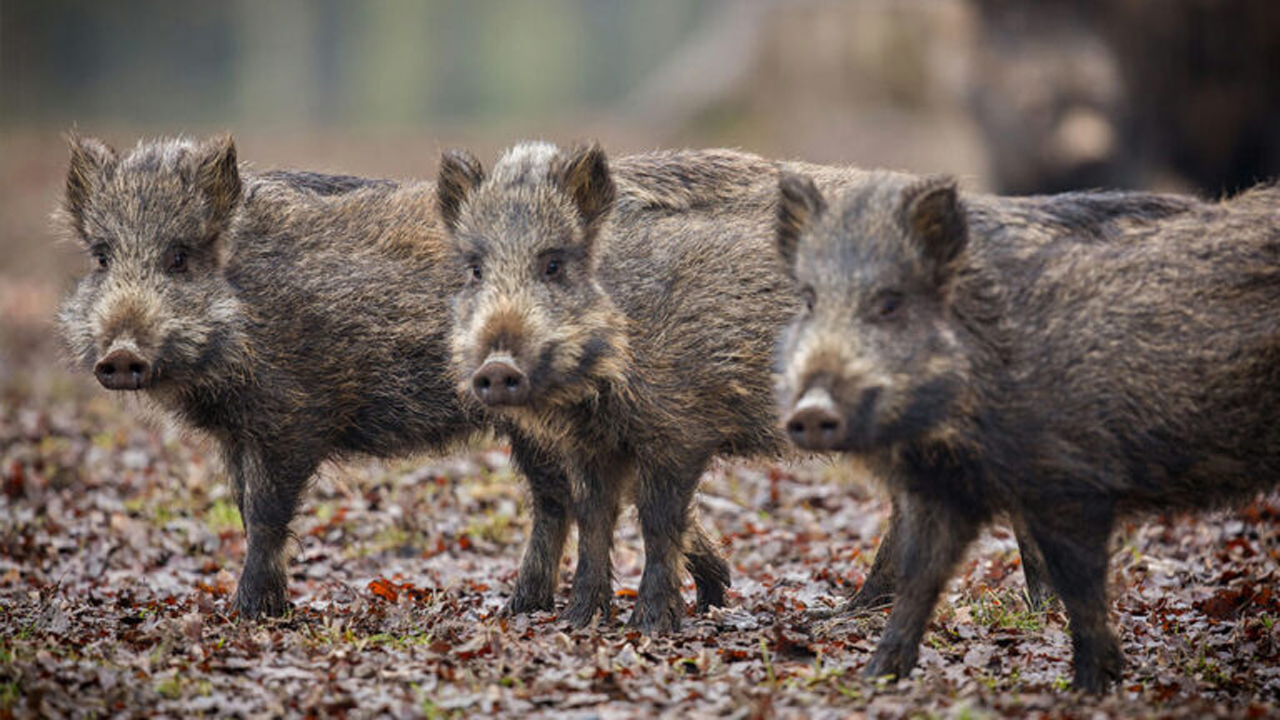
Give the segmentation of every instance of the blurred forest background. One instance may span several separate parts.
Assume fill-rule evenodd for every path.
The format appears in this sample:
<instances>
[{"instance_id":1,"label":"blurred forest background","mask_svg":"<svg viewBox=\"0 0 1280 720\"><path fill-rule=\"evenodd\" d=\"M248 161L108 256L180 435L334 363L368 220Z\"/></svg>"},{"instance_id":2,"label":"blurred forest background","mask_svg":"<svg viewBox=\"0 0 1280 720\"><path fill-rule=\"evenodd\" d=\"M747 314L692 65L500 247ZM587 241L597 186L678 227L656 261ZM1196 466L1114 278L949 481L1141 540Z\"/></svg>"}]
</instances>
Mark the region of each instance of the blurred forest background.
<instances>
[{"instance_id":1,"label":"blurred forest background","mask_svg":"<svg viewBox=\"0 0 1280 720\"><path fill-rule=\"evenodd\" d=\"M197 0L0 0L0 284L0 315L12 321L25 310L47 318L48 300L80 266L73 247L50 244L48 215L58 200L65 157L61 134L72 128L127 147L142 136L232 131L243 159L259 167L285 166L383 176L431 177L440 148L466 144L487 158L511 142L532 136L565 141L598 138L615 154L663 146L737 146L770 156L958 174L973 188L1022 193L1096 186L1159 187L1220 194L1275 175L1280 161L1280 93L1272 73L1280 64L1280 4L1266 0L1047 0L1033 4L1000 0L717 0L377 1L303 0L204 2Z\"/></svg>"}]
</instances>

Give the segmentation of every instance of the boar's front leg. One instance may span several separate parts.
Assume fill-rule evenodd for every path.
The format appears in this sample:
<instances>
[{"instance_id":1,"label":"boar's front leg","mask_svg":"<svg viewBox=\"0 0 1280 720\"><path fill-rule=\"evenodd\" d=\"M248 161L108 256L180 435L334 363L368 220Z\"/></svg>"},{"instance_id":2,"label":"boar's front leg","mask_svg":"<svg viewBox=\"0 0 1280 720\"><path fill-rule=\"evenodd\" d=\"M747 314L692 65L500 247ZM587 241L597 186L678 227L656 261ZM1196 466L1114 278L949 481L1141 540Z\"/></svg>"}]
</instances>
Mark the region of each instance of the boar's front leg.
<instances>
[{"instance_id":1,"label":"boar's front leg","mask_svg":"<svg viewBox=\"0 0 1280 720\"><path fill-rule=\"evenodd\" d=\"M234 491L247 535L247 552L244 566L233 600L233 607L244 619L283 615L291 607L287 598L286 545L291 536L289 526L295 514L303 491L315 468L314 462L291 466L282 462L268 460L264 454L253 448L239 447L227 452L227 467L233 479Z\"/></svg>"},{"instance_id":2,"label":"boar's front leg","mask_svg":"<svg viewBox=\"0 0 1280 720\"><path fill-rule=\"evenodd\" d=\"M650 634L679 630L685 609L680 593L680 569L684 556L683 539L690 526L690 507L699 478L710 458L703 458L690 462L681 462L677 459L665 462L651 458L642 463L638 480L636 501L645 550L645 563L635 608L628 624Z\"/></svg>"},{"instance_id":3,"label":"boar's front leg","mask_svg":"<svg viewBox=\"0 0 1280 720\"><path fill-rule=\"evenodd\" d=\"M896 544L898 548L898 591L888 625L864 673L869 678L891 675L900 679L906 677L916 664L919 646L931 613L955 566L977 534L980 520L943 499L928 499L902 493L894 502L900 516Z\"/></svg>"},{"instance_id":4,"label":"boar's front leg","mask_svg":"<svg viewBox=\"0 0 1280 720\"><path fill-rule=\"evenodd\" d=\"M611 552L613 535L619 511L621 489L625 480L625 473L619 473L616 467L593 466L571 468L571 480L574 492L574 514L578 527L579 550L572 590L572 600L561 617L573 627L582 628L589 624L598 611L604 623L612 618L612 571Z\"/></svg>"},{"instance_id":5,"label":"boar's front leg","mask_svg":"<svg viewBox=\"0 0 1280 720\"><path fill-rule=\"evenodd\" d=\"M554 595L558 582L560 564L570 525L573 496L569 480L561 463L523 437L513 434L511 438L513 461L526 477L530 490L532 502L532 526L512 597L502 612L510 615L539 611L550 611L554 609Z\"/></svg>"},{"instance_id":6,"label":"boar's front leg","mask_svg":"<svg viewBox=\"0 0 1280 720\"><path fill-rule=\"evenodd\" d=\"M889 606L893 602L898 576L899 537L901 516L896 500L892 505L888 526L882 538L871 567L860 589L841 609L842 613L853 614Z\"/></svg>"}]
</instances>

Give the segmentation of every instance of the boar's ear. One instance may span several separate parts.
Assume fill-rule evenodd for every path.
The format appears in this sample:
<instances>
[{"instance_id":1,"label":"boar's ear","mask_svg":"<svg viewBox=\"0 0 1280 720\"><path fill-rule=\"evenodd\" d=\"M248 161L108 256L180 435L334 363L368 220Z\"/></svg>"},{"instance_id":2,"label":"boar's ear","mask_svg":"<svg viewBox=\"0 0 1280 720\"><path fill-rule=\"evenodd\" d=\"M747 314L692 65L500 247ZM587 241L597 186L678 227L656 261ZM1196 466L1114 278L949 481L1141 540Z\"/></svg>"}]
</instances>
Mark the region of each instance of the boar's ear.
<instances>
[{"instance_id":1,"label":"boar's ear","mask_svg":"<svg viewBox=\"0 0 1280 720\"><path fill-rule=\"evenodd\" d=\"M451 149L443 152L439 165L437 185L437 207L446 226L450 231L455 231L463 202L485 179L485 174L481 163L468 151L461 149Z\"/></svg>"},{"instance_id":2,"label":"boar's ear","mask_svg":"<svg viewBox=\"0 0 1280 720\"><path fill-rule=\"evenodd\" d=\"M904 190L900 214L900 222L905 233L917 243L926 264L930 266L939 281L944 280L948 272L950 263L958 257L965 247L968 237L966 217L959 198L955 179L947 176L931 176L913 183Z\"/></svg>"},{"instance_id":3,"label":"boar's ear","mask_svg":"<svg viewBox=\"0 0 1280 720\"><path fill-rule=\"evenodd\" d=\"M572 200L579 213L581 223L588 236L592 235L600 222L612 207L615 196L615 187L609 168L605 152L597 142L586 146L581 146L559 156L554 162L550 171L550 177Z\"/></svg>"},{"instance_id":4,"label":"boar's ear","mask_svg":"<svg viewBox=\"0 0 1280 720\"><path fill-rule=\"evenodd\" d=\"M119 159L114 149L97 139L82 137L71 131L67 136L70 152L70 158L64 198L64 210L78 232L83 231L83 215L91 194L114 169Z\"/></svg>"},{"instance_id":5,"label":"boar's ear","mask_svg":"<svg viewBox=\"0 0 1280 720\"><path fill-rule=\"evenodd\" d=\"M224 134L212 138L198 146L196 158L196 185L206 198L214 224L220 228L226 225L232 211L241 199L242 187L235 145L231 135Z\"/></svg>"},{"instance_id":6,"label":"boar's ear","mask_svg":"<svg viewBox=\"0 0 1280 720\"><path fill-rule=\"evenodd\" d=\"M811 178L804 175L783 170L779 178L779 190L776 243L780 256L788 269L794 268L799 240L804 230L819 216L825 212L827 206L824 198Z\"/></svg>"}]
</instances>

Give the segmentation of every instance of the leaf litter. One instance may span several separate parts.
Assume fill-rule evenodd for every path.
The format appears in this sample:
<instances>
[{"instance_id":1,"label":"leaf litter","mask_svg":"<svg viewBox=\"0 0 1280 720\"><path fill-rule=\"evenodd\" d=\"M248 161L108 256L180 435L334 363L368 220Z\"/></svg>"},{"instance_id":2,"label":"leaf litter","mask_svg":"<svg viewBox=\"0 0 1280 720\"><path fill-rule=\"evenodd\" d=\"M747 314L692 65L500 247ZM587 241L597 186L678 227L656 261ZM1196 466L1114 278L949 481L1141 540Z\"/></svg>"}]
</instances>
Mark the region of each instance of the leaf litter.
<instances>
[{"instance_id":1,"label":"leaf litter","mask_svg":"<svg viewBox=\"0 0 1280 720\"><path fill-rule=\"evenodd\" d=\"M909 680L885 684L860 679L888 613L846 618L834 610L865 578L889 509L863 471L845 460L720 463L705 477L698 513L718 532L735 573L727 607L687 616L681 633L648 638L622 625L634 603L644 558L633 511L621 520L615 548L615 615L610 621L579 631L564 628L553 612L503 618L529 522L525 496L502 445L476 447L446 458L350 463L324 469L296 522L290 585L294 610L285 618L250 624L234 617L228 606L245 548L238 515L209 445L166 426L146 424L137 399L110 397L46 362L32 360L0 380L0 718L43 716L530 716L614 718L656 715L752 717L1041 716L1267 717L1276 715L1280 698L1280 599L1276 589L1280 500L1270 495L1242 508L1201 516L1153 517L1123 526L1114 541L1111 611L1128 659L1122 685L1107 698L1088 698L1069 691L1070 641L1062 611L1027 609L1014 539L1004 527L988 530L953 580L922 645L920 667ZM556 607L565 607L573 565L567 556Z\"/></svg>"}]
</instances>

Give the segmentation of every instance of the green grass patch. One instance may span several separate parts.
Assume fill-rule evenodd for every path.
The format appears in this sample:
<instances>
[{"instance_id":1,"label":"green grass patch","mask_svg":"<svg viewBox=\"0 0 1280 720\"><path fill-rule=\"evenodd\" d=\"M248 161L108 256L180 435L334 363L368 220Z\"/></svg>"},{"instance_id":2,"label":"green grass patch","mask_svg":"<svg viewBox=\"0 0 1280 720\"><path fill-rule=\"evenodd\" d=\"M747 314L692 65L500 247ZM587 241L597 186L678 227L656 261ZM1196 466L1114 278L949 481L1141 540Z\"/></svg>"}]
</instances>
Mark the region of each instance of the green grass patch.
<instances>
[{"instance_id":1,"label":"green grass patch","mask_svg":"<svg viewBox=\"0 0 1280 720\"><path fill-rule=\"evenodd\" d=\"M481 539L497 544L504 545L513 542L514 519L511 515L504 513L492 513L471 523L466 529L466 533L474 538Z\"/></svg>"},{"instance_id":2,"label":"green grass patch","mask_svg":"<svg viewBox=\"0 0 1280 720\"><path fill-rule=\"evenodd\" d=\"M0 709L8 710L13 708L21 696L21 691L17 681L0 682Z\"/></svg>"},{"instance_id":3,"label":"green grass patch","mask_svg":"<svg viewBox=\"0 0 1280 720\"><path fill-rule=\"evenodd\" d=\"M210 530L216 533L241 530L243 526L241 515L235 504L223 499L217 499L205 514L205 523Z\"/></svg>"},{"instance_id":4,"label":"green grass patch","mask_svg":"<svg viewBox=\"0 0 1280 720\"><path fill-rule=\"evenodd\" d=\"M1038 632L1044 629L1044 612L1037 609L1028 609L1023 601L1011 590L998 591L989 589L972 602L972 613L976 622L993 629L1015 629L1027 632Z\"/></svg>"}]
</instances>

